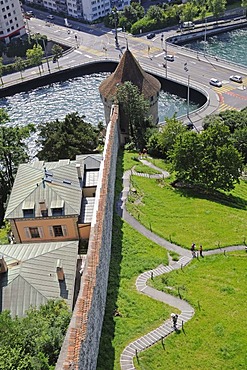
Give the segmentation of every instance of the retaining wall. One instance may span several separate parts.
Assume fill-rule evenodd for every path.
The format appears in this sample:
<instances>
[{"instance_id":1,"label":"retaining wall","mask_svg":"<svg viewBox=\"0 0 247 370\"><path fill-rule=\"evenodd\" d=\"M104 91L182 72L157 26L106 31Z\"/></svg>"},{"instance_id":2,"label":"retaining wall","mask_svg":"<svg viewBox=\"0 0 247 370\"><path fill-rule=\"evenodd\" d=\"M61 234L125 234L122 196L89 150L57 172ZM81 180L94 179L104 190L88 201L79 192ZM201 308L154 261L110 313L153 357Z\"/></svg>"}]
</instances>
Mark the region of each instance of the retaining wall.
<instances>
[{"instance_id":1,"label":"retaining wall","mask_svg":"<svg viewBox=\"0 0 247 370\"><path fill-rule=\"evenodd\" d=\"M119 145L118 120L118 106L113 106L111 118L107 128L106 141L103 156L103 160L101 164L98 184L96 194L96 199L91 228L87 258L85 268L82 277L80 290L69 327L60 354L55 370L92 370L96 369L100 338L105 309L111 251L112 222L113 212L116 169L117 156Z\"/></svg>"}]
</instances>

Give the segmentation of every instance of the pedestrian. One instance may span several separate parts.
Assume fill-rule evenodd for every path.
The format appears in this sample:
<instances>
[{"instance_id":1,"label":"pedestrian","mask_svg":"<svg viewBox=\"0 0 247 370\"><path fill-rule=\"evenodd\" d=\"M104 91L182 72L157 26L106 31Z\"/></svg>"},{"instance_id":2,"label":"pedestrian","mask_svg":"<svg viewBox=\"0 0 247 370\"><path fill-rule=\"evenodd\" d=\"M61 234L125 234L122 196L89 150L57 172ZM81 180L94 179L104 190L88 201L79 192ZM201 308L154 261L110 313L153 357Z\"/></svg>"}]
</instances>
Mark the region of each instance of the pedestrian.
<instances>
[{"instance_id":1,"label":"pedestrian","mask_svg":"<svg viewBox=\"0 0 247 370\"><path fill-rule=\"evenodd\" d=\"M172 323L175 330L177 327L177 325L178 315L173 313L171 315Z\"/></svg>"},{"instance_id":2,"label":"pedestrian","mask_svg":"<svg viewBox=\"0 0 247 370\"><path fill-rule=\"evenodd\" d=\"M192 243L191 249L192 257L195 258L196 256L196 248L195 243Z\"/></svg>"},{"instance_id":3,"label":"pedestrian","mask_svg":"<svg viewBox=\"0 0 247 370\"><path fill-rule=\"evenodd\" d=\"M203 249L201 244L199 248L200 257L204 258L202 257L204 257L203 254Z\"/></svg>"}]
</instances>

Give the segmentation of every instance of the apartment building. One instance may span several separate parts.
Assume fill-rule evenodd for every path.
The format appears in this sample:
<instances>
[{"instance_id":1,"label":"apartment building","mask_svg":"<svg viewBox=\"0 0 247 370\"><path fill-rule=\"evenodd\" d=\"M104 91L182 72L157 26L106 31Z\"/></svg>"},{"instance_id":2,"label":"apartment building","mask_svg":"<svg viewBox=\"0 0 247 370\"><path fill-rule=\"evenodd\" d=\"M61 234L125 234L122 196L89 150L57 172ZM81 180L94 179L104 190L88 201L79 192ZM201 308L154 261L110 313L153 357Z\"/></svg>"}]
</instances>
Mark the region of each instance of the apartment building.
<instances>
[{"instance_id":1,"label":"apartment building","mask_svg":"<svg viewBox=\"0 0 247 370\"><path fill-rule=\"evenodd\" d=\"M25 34L25 27L20 4L19 0L0 0L0 40L8 43L12 37L17 36L21 36Z\"/></svg>"},{"instance_id":2,"label":"apartment building","mask_svg":"<svg viewBox=\"0 0 247 370\"><path fill-rule=\"evenodd\" d=\"M57 12L61 12L72 17L79 19L83 19L89 22L93 22L99 18L103 17L110 13L112 8L115 7L119 10L123 10L124 6L130 5L130 0L41 0L30 0L26 2L33 3L41 5L51 11Z\"/></svg>"}]
</instances>

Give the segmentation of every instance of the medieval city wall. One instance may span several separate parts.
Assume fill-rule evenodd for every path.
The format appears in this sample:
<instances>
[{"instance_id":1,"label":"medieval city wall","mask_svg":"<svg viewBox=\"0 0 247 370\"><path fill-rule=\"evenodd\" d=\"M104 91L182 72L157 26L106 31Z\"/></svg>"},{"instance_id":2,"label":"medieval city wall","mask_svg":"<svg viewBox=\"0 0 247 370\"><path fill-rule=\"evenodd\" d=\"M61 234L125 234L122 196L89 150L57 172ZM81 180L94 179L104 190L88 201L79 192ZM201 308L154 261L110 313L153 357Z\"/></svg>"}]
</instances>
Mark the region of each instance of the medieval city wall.
<instances>
[{"instance_id":1,"label":"medieval city wall","mask_svg":"<svg viewBox=\"0 0 247 370\"><path fill-rule=\"evenodd\" d=\"M107 128L106 141L100 170L98 187L96 193L96 199L94 213L91 228L87 260L82 277L81 286L70 324L60 354L55 370L92 370L96 369L100 338L104 315L106 299L111 249L112 224L117 156L119 145L118 120L118 106L113 106L111 118Z\"/></svg>"}]
</instances>

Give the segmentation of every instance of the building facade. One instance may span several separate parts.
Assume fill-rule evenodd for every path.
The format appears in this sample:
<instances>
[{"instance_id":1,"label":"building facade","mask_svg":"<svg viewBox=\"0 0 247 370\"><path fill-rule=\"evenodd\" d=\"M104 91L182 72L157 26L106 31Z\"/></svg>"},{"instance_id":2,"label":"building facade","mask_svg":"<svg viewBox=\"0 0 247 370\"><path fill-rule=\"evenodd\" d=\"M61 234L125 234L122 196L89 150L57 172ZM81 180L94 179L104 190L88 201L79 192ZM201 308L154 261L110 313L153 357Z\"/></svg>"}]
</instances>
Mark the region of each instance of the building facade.
<instances>
[{"instance_id":1,"label":"building facade","mask_svg":"<svg viewBox=\"0 0 247 370\"><path fill-rule=\"evenodd\" d=\"M92 22L100 18L105 16L110 13L113 7L115 7L119 10L123 10L124 6L130 5L130 0L119 0L115 1L107 0L28 0L27 3L34 4L38 4L43 6L48 10L60 13L61 12L74 18L80 19L84 19L85 21Z\"/></svg>"},{"instance_id":2,"label":"building facade","mask_svg":"<svg viewBox=\"0 0 247 370\"><path fill-rule=\"evenodd\" d=\"M0 40L6 42L6 43L10 42L11 38L17 36L23 36L26 32L20 4L19 0L0 0Z\"/></svg>"}]
</instances>

